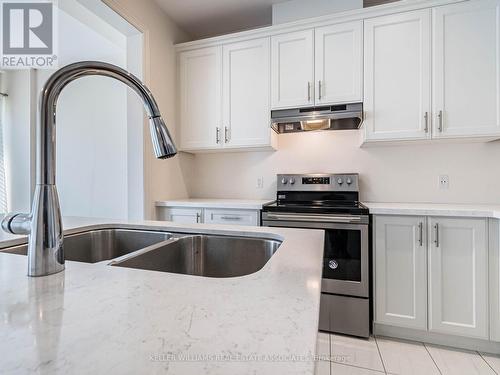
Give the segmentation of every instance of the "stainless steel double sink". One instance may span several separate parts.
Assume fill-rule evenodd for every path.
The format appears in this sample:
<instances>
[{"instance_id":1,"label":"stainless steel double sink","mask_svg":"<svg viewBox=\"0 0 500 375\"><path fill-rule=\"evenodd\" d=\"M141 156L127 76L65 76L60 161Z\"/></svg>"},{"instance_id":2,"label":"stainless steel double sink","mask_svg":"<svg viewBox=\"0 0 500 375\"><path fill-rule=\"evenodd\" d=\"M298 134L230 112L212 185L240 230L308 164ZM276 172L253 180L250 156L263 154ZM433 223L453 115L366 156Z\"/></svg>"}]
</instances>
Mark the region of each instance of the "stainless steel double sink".
<instances>
[{"instance_id":1,"label":"stainless steel double sink","mask_svg":"<svg viewBox=\"0 0 500 375\"><path fill-rule=\"evenodd\" d=\"M108 261L109 265L114 266L219 278L243 276L253 273L261 269L277 250L281 243L279 240L250 237L227 236L206 234L191 234L133 229L115 228L93 230L65 236L64 241L65 260L93 263ZM0 250L0 252L27 255L27 245L25 244Z\"/></svg>"}]
</instances>

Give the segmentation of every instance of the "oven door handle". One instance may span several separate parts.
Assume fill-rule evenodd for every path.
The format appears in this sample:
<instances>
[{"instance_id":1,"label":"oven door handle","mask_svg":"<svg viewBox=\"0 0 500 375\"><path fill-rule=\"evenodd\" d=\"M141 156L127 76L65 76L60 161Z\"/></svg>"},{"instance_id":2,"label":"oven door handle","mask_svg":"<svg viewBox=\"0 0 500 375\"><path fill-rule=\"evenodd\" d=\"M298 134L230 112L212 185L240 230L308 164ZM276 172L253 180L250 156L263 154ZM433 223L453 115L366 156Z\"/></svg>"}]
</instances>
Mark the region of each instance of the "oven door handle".
<instances>
[{"instance_id":1,"label":"oven door handle","mask_svg":"<svg viewBox=\"0 0 500 375\"><path fill-rule=\"evenodd\" d=\"M280 214L266 213L265 218L268 219L280 220L297 221L322 222L341 222L348 223L361 222L361 216L349 216L327 215L307 215L285 214Z\"/></svg>"}]
</instances>

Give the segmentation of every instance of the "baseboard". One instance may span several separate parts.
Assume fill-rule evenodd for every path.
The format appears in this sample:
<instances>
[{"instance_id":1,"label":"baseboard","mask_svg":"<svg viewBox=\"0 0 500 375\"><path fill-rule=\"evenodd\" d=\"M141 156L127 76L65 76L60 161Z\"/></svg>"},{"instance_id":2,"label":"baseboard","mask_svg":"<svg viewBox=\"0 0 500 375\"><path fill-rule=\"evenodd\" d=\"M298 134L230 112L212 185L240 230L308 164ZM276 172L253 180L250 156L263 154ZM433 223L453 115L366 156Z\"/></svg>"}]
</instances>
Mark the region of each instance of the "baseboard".
<instances>
[{"instance_id":1,"label":"baseboard","mask_svg":"<svg viewBox=\"0 0 500 375\"><path fill-rule=\"evenodd\" d=\"M373 328L374 335L423 342L433 344L446 346L495 354L500 354L500 342L494 342L486 340L476 339L450 335L441 334L411 329L407 328L397 327L374 323Z\"/></svg>"}]
</instances>

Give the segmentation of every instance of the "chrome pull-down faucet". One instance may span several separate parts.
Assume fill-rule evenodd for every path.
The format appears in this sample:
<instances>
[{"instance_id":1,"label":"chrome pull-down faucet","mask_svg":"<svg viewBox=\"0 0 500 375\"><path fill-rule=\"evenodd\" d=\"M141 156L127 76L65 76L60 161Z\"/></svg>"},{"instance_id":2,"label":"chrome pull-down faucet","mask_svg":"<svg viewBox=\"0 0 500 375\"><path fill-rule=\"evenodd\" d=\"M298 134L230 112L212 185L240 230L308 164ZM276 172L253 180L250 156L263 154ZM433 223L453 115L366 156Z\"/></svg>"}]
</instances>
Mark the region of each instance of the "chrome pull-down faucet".
<instances>
[{"instance_id":1,"label":"chrome pull-down faucet","mask_svg":"<svg viewBox=\"0 0 500 375\"><path fill-rule=\"evenodd\" d=\"M104 76L116 79L124 83L135 91L142 100L149 118L151 136L155 155L159 159L173 157L177 152L175 146L153 96L146 86L136 77L128 72L114 65L95 61L86 61L68 65L55 72L48 80L42 89L39 110L39 121L37 125L36 142L36 186L33 199L31 214L7 214L1 224L4 231L14 234L28 235L28 276L44 276L56 273L64 270L63 234L60 207L55 183L56 121L56 112L57 100L61 91L71 82L82 77L95 75Z\"/></svg>"}]
</instances>

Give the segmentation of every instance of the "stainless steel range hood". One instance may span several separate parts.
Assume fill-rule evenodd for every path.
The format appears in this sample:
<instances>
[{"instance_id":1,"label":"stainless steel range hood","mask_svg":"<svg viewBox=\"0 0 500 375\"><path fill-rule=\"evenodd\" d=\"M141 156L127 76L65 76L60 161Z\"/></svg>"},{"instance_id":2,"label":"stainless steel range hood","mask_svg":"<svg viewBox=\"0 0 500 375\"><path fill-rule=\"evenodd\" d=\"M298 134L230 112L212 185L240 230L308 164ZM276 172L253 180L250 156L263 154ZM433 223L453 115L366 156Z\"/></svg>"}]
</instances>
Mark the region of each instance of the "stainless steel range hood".
<instances>
[{"instance_id":1,"label":"stainless steel range hood","mask_svg":"<svg viewBox=\"0 0 500 375\"><path fill-rule=\"evenodd\" d=\"M278 133L288 133L319 130L341 130L358 129L363 121L363 103L351 103L340 105L326 106L277 110L271 111L271 127Z\"/></svg>"}]
</instances>

